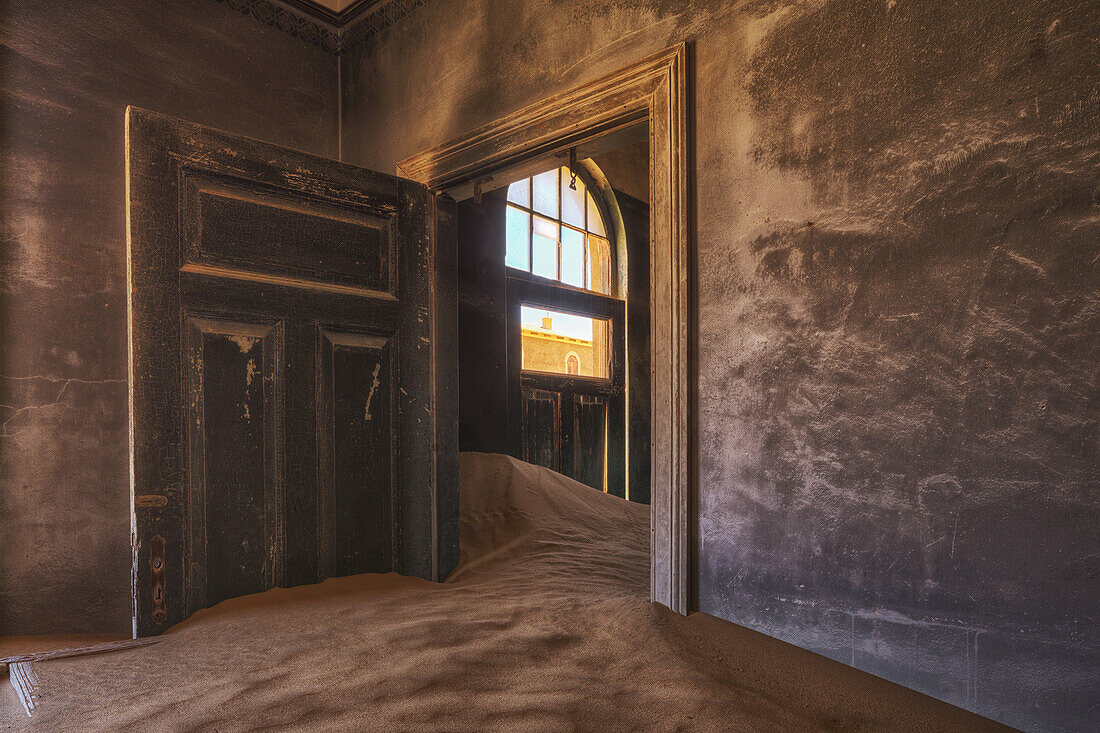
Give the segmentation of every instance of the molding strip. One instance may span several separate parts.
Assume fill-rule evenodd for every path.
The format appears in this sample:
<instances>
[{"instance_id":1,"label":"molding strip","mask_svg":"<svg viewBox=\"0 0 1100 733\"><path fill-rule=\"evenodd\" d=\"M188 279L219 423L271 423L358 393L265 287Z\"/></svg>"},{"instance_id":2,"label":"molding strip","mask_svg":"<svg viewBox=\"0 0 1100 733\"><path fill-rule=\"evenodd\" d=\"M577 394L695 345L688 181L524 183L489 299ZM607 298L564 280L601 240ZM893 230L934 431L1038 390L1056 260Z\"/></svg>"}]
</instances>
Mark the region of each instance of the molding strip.
<instances>
[{"instance_id":1,"label":"molding strip","mask_svg":"<svg viewBox=\"0 0 1100 733\"><path fill-rule=\"evenodd\" d=\"M345 285L245 270L235 268L189 262L178 268L181 273L268 284L322 292L396 302L397 298L391 293L359 286Z\"/></svg>"},{"instance_id":2,"label":"molding strip","mask_svg":"<svg viewBox=\"0 0 1100 733\"><path fill-rule=\"evenodd\" d=\"M391 0L372 10L351 24L342 35L341 41L340 54L347 53L363 43L374 39L397 22L429 2L429 0Z\"/></svg>"},{"instance_id":3,"label":"molding strip","mask_svg":"<svg viewBox=\"0 0 1100 733\"><path fill-rule=\"evenodd\" d=\"M302 0L216 0L224 5L335 56L339 56L376 37L391 26L428 2L423 0L360 0L338 14Z\"/></svg>"},{"instance_id":4,"label":"molding strip","mask_svg":"<svg viewBox=\"0 0 1100 733\"><path fill-rule=\"evenodd\" d=\"M305 42L310 45L332 54L339 55L341 51L341 37L337 30L309 18L299 11L293 10L271 0L216 0L228 7Z\"/></svg>"},{"instance_id":5,"label":"molding strip","mask_svg":"<svg viewBox=\"0 0 1100 733\"><path fill-rule=\"evenodd\" d=\"M355 0L341 11L334 11L313 0L282 0L283 3L296 9L302 13L330 25L341 28L357 20L361 14L377 6L386 0Z\"/></svg>"},{"instance_id":6,"label":"molding strip","mask_svg":"<svg viewBox=\"0 0 1100 733\"><path fill-rule=\"evenodd\" d=\"M647 121L650 142L652 403L651 599L685 615L690 609L690 535L689 507L692 476L690 357L690 307L691 279L688 158L687 45L679 44L613 73L517 111L497 121L398 163L398 173L426 185L435 192L457 191L536 158L560 154L573 146L593 145L627 127Z\"/></svg>"}]
</instances>

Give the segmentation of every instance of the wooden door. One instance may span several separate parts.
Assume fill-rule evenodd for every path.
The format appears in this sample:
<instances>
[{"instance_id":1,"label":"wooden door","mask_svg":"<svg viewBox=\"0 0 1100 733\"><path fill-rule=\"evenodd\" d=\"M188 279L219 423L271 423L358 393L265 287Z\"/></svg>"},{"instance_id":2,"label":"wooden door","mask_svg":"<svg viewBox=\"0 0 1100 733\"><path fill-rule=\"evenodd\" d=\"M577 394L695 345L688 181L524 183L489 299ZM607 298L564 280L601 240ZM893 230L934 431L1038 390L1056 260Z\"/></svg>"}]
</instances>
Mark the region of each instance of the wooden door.
<instances>
[{"instance_id":1,"label":"wooden door","mask_svg":"<svg viewBox=\"0 0 1100 733\"><path fill-rule=\"evenodd\" d=\"M135 634L158 633L197 610L234 596L352 573L392 571L439 580L458 562L458 547L453 204L437 199L419 184L132 108L127 111L127 195Z\"/></svg>"},{"instance_id":2,"label":"wooden door","mask_svg":"<svg viewBox=\"0 0 1100 733\"><path fill-rule=\"evenodd\" d=\"M621 300L596 293L558 286L547 280L520 273L507 276L509 406L513 454L526 461L550 468L593 487L621 497L626 496L625 343L625 305ZM523 305L604 320L610 329L610 364L606 379L523 370L521 309Z\"/></svg>"}]
</instances>

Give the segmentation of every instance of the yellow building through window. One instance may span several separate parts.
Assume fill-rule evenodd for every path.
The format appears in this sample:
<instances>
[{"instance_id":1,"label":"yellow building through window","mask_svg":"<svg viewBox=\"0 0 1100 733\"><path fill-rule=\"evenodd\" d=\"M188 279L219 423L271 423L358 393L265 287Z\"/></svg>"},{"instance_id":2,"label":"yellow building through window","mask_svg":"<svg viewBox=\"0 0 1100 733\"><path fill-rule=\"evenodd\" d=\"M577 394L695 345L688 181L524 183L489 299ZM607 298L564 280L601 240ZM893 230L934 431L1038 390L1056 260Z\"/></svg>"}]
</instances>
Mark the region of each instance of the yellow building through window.
<instances>
[{"instance_id":1,"label":"yellow building through window","mask_svg":"<svg viewBox=\"0 0 1100 733\"><path fill-rule=\"evenodd\" d=\"M571 375L584 377L605 378L609 376L610 359L609 348L610 325L608 321L532 307L522 306L521 311L521 329L522 367L523 371Z\"/></svg>"}]
</instances>

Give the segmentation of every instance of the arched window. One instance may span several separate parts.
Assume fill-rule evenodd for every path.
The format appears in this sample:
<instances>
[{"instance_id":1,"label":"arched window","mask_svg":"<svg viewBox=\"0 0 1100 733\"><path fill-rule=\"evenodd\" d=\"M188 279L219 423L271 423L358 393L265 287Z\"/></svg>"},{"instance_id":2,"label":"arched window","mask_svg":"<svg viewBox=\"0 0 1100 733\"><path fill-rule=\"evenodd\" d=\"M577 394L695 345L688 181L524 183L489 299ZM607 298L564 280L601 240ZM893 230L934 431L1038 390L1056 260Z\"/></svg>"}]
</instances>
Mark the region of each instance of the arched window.
<instances>
[{"instance_id":1,"label":"arched window","mask_svg":"<svg viewBox=\"0 0 1100 733\"><path fill-rule=\"evenodd\" d=\"M566 363L566 373L570 375L578 375L580 370L580 365L578 355L571 353L567 356Z\"/></svg>"},{"instance_id":2,"label":"arched window","mask_svg":"<svg viewBox=\"0 0 1100 733\"><path fill-rule=\"evenodd\" d=\"M567 167L562 167L510 184L507 196L506 265L571 286L606 294L611 294L611 258L606 226L593 197L579 176L576 180L575 189L570 187L572 177Z\"/></svg>"}]
</instances>

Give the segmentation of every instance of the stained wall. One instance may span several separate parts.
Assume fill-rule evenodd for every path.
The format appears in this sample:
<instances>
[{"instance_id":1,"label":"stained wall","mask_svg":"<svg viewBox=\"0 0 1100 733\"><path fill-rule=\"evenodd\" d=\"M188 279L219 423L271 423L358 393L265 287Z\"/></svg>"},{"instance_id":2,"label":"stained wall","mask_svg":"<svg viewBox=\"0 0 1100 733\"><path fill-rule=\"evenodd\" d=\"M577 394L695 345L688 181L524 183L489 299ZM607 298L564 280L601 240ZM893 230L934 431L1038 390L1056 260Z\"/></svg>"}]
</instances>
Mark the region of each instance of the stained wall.
<instances>
[{"instance_id":1,"label":"stained wall","mask_svg":"<svg viewBox=\"0 0 1100 733\"><path fill-rule=\"evenodd\" d=\"M130 632L130 547L127 414L126 278L124 188L124 109L134 105L335 158L337 151L337 68L335 58L213 0L173 0L169 2L14 0L0 3L0 259L0 574L0 634Z\"/></svg>"},{"instance_id":2,"label":"stained wall","mask_svg":"<svg viewBox=\"0 0 1100 733\"><path fill-rule=\"evenodd\" d=\"M428 3L343 61L343 146L347 160L387 171L403 158L683 40L691 43L694 119L692 148L697 407L692 433L697 460L693 531L695 606L1008 723L1030 730L1083 730L1096 718L1099 494L1097 488L1100 219L1100 14L1088 0L870 0L794 2L457 0Z\"/></svg>"}]
</instances>

